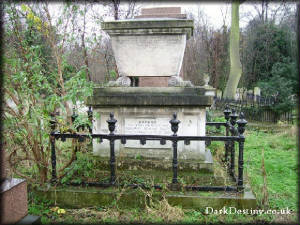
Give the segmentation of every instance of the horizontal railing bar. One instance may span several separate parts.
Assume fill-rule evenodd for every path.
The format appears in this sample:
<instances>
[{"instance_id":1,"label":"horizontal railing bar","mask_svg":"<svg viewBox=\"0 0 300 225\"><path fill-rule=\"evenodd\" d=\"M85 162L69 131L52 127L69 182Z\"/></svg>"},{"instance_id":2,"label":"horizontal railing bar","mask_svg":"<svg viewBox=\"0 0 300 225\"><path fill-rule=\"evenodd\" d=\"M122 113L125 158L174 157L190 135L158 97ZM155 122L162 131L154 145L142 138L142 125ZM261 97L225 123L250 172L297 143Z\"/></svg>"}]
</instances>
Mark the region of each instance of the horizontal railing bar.
<instances>
[{"instance_id":1,"label":"horizontal railing bar","mask_svg":"<svg viewBox=\"0 0 300 225\"><path fill-rule=\"evenodd\" d=\"M156 135L125 135L127 134L122 135L116 134L112 135L108 134L71 134L63 133L63 134L54 132L56 133L51 133L51 136L54 136L58 138L78 138L82 137L87 138L99 138L111 140L112 139L116 140L126 138L124 139L133 140L138 140L142 139L149 140L160 140L162 139L171 141L175 140L180 141L186 140L193 141L204 141L208 140L215 141L244 141L245 139L244 137L240 136L178 136Z\"/></svg>"}]
</instances>

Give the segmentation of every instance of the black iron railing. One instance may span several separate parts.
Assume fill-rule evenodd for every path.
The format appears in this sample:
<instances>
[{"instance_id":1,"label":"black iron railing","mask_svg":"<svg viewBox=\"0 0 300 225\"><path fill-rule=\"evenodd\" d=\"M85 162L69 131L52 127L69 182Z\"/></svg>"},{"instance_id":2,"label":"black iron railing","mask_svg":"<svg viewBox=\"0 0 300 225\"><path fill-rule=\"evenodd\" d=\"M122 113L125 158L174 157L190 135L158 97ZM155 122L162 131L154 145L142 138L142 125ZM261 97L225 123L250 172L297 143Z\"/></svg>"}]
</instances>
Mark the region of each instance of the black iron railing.
<instances>
[{"instance_id":1,"label":"black iron railing","mask_svg":"<svg viewBox=\"0 0 300 225\"><path fill-rule=\"evenodd\" d=\"M276 98L272 96L268 97L263 97L255 95L248 94L246 99L223 99L214 97L214 108L218 110L223 110L228 104L232 108L234 108L239 111L243 111L247 119L255 121L267 122L276 123L280 120L289 123L293 124L295 116L292 109L282 113L275 112L273 108L276 104Z\"/></svg>"},{"instance_id":2,"label":"black iron railing","mask_svg":"<svg viewBox=\"0 0 300 225\"><path fill-rule=\"evenodd\" d=\"M64 142L67 139L76 139L80 142L82 142L86 139L97 139L101 142L105 139L109 141L110 145L110 157L109 161L110 169L110 179L109 183L90 183L90 185L102 186L121 185L123 184L116 184L116 180L117 176L116 171L115 141L120 140L122 144L126 144L126 140L139 140L141 145L145 145L147 141L159 141L161 145L165 145L167 141L171 141L173 152L172 169L173 175L170 187L174 189L178 188L180 185L178 181L178 163L177 150L178 142L183 141L185 145L189 145L191 141L205 141L206 145L210 145L211 141L221 141L225 143L225 153L224 162L228 169L229 174L236 183L236 186L185 186L185 190L204 191L243 191L244 187L243 182L243 155L245 138L243 134L247 123L242 112L240 113L239 120L237 120L238 115L233 108L232 112L227 106L223 113L227 122L207 122L206 125L219 127L224 125L226 128L226 136L178 136L177 133L180 122L177 118L176 112L174 113L172 119L170 120L172 135L136 135L116 134L114 133L117 121L114 117L114 113L110 113L110 117L107 121L110 134L93 134L91 126L88 126L89 134L73 133L62 133L55 131L56 127L56 123L55 114L52 114L52 118L50 122L52 131L50 135L51 139L52 183L57 183L56 164L56 156L55 141L59 139ZM236 180L235 169L235 143L238 143L238 177ZM90 107L89 109L88 114L90 122L92 120L93 114ZM140 186L137 184L128 185L134 187ZM162 188L158 185L155 185L155 188ZM74 119L77 116L73 116Z\"/></svg>"}]
</instances>

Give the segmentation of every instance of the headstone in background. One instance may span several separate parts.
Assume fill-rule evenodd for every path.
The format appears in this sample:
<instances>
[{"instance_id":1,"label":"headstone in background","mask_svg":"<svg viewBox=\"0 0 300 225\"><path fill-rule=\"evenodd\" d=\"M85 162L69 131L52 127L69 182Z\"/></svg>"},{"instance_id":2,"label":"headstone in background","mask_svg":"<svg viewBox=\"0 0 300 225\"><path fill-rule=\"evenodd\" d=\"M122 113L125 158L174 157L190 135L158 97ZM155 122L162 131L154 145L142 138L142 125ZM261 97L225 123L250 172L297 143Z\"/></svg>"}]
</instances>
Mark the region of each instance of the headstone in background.
<instances>
[{"instance_id":1,"label":"headstone in background","mask_svg":"<svg viewBox=\"0 0 300 225\"><path fill-rule=\"evenodd\" d=\"M234 100L238 100L240 96L239 93L240 95L239 91L239 87L238 89L237 87L235 95Z\"/></svg>"},{"instance_id":2,"label":"headstone in background","mask_svg":"<svg viewBox=\"0 0 300 225\"><path fill-rule=\"evenodd\" d=\"M22 179L12 178L7 178L7 174L8 166L7 161L5 156L5 152L3 149L0 151L1 157L0 155L1 161L1 185L0 189L1 197L0 196L1 202L1 211L0 224L13 224L19 221L26 216L28 212L27 199L27 185L26 181Z\"/></svg>"},{"instance_id":3,"label":"headstone in background","mask_svg":"<svg viewBox=\"0 0 300 225\"><path fill-rule=\"evenodd\" d=\"M243 91L242 97L244 101L245 100L246 102L247 98L247 89L245 88L242 89Z\"/></svg>"},{"instance_id":4,"label":"headstone in background","mask_svg":"<svg viewBox=\"0 0 300 225\"><path fill-rule=\"evenodd\" d=\"M247 100L251 101L255 101L254 100L253 90L247 90Z\"/></svg>"},{"instance_id":5,"label":"headstone in background","mask_svg":"<svg viewBox=\"0 0 300 225\"><path fill-rule=\"evenodd\" d=\"M239 96L238 100L243 100L243 98L244 88L239 88Z\"/></svg>"},{"instance_id":6,"label":"headstone in background","mask_svg":"<svg viewBox=\"0 0 300 225\"><path fill-rule=\"evenodd\" d=\"M257 101L258 101L259 97L260 99L261 93L261 89L258 87L254 87L254 100Z\"/></svg>"},{"instance_id":7,"label":"headstone in background","mask_svg":"<svg viewBox=\"0 0 300 225\"><path fill-rule=\"evenodd\" d=\"M218 89L216 91L216 95L218 99L222 99L222 91Z\"/></svg>"}]
</instances>

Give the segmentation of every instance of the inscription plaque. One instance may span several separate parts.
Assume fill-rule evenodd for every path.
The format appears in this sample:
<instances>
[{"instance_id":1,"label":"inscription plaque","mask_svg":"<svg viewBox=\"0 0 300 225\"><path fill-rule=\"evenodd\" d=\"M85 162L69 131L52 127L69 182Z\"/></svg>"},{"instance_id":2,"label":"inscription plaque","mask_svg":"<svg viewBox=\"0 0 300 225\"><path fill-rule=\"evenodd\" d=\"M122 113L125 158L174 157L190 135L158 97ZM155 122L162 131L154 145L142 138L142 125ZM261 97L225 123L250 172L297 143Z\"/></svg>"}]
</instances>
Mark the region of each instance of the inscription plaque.
<instances>
[{"instance_id":1,"label":"inscription plaque","mask_svg":"<svg viewBox=\"0 0 300 225\"><path fill-rule=\"evenodd\" d=\"M169 122L170 118L125 118L124 131L125 134L146 135L170 135L172 134L171 130L171 126ZM132 140L128 140L126 144L125 143L125 147L136 148L171 148L171 143L168 142L164 145L160 145L160 141L147 141L145 145L141 145L138 141Z\"/></svg>"}]
</instances>

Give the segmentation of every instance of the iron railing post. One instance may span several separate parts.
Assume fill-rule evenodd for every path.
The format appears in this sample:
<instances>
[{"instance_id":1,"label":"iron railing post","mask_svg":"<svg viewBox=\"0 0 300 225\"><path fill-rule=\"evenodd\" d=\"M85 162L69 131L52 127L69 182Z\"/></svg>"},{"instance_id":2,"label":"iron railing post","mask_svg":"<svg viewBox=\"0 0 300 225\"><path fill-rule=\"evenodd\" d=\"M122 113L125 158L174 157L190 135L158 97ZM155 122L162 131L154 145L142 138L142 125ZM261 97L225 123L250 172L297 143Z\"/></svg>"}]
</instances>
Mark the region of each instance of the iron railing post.
<instances>
[{"instance_id":1,"label":"iron railing post","mask_svg":"<svg viewBox=\"0 0 300 225\"><path fill-rule=\"evenodd\" d=\"M110 166L110 170L111 174L110 181L111 184L115 184L116 180L116 168L115 157L114 144L115 140L114 135L115 125L117 121L114 117L114 114L112 113L110 113L110 119L107 120L108 126L110 133L110 140L109 138L110 144L110 160L109 162Z\"/></svg>"},{"instance_id":2,"label":"iron railing post","mask_svg":"<svg viewBox=\"0 0 300 225\"><path fill-rule=\"evenodd\" d=\"M50 125L51 131L50 135L51 153L51 167L52 165L51 171L51 175L52 175L51 179L51 183L54 184L57 182L56 165L56 158L55 141L55 137L54 135L56 127L56 122L55 113L51 113Z\"/></svg>"},{"instance_id":3,"label":"iron railing post","mask_svg":"<svg viewBox=\"0 0 300 225\"><path fill-rule=\"evenodd\" d=\"M76 114L75 109L75 107L73 107L73 113L71 117L72 124L74 125L74 123L76 119L78 116L78 114ZM79 131L79 127L80 126L76 127L77 133Z\"/></svg>"},{"instance_id":4,"label":"iron railing post","mask_svg":"<svg viewBox=\"0 0 300 225\"><path fill-rule=\"evenodd\" d=\"M239 149L238 166L238 180L237 187L238 191L240 191L244 189L243 182L243 166L244 162L243 155L245 138L243 134L245 130L245 125L246 127L247 122L245 119L244 114L242 111L240 114L240 118L237 122L238 126L238 132L239 136L241 139L239 142Z\"/></svg>"},{"instance_id":5,"label":"iron railing post","mask_svg":"<svg viewBox=\"0 0 300 225\"><path fill-rule=\"evenodd\" d=\"M229 136L229 126L230 128L229 119L230 117L229 116L231 112L231 110L230 110L228 105L226 105L225 108L224 113L223 111L224 115L224 116L226 120L226 136ZM225 162L229 161L228 160L229 143L227 140L225 143Z\"/></svg>"},{"instance_id":6,"label":"iron railing post","mask_svg":"<svg viewBox=\"0 0 300 225\"><path fill-rule=\"evenodd\" d=\"M235 180L235 143L236 142L232 141L230 143L231 160L230 165L230 174ZM230 130L231 136L236 136L236 132L237 133L235 128L236 120L238 116L238 115L235 110L236 109L232 109L232 113L230 115L230 125L231 123Z\"/></svg>"},{"instance_id":7,"label":"iron railing post","mask_svg":"<svg viewBox=\"0 0 300 225\"><path fill-rule=\"evenodd\" d=\"M93 125L93 112L91 106L89 106L89 108L87 112L89 121L90 121L90 125L88 125L89 133L93 134L92 133Z\"/></svg>"},{"instance_id":8,"label":"iron railing post","mask_svg":"<svg viewBox=\"0 0 300 225\"><path fill-rule=\"evenodd\" d=\"M177 175L178 171L178 167L177 150L177 141L178 140L174 139L172 144L173 150L173 159L172 163L173 171L173 176L172 183L174 184L178 183ZM180 122L181 121L177 120L177 114L175 113L174 112L172 120L168 121L171 123L171 129L173 132L173 137L175 137L177 136L178 126Z\"/></svg>"}]
</instances>

